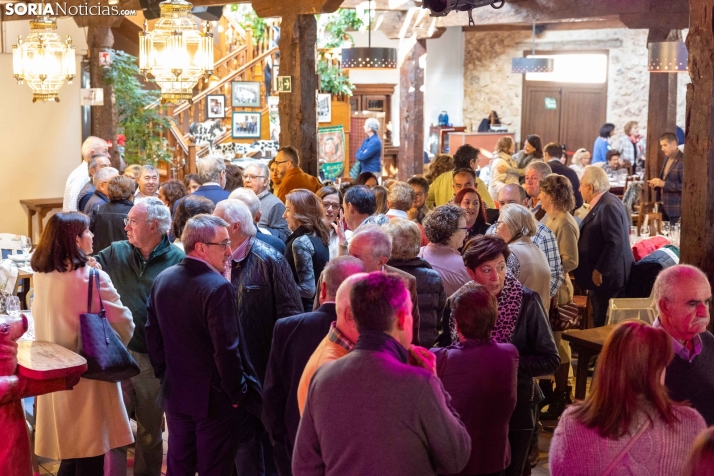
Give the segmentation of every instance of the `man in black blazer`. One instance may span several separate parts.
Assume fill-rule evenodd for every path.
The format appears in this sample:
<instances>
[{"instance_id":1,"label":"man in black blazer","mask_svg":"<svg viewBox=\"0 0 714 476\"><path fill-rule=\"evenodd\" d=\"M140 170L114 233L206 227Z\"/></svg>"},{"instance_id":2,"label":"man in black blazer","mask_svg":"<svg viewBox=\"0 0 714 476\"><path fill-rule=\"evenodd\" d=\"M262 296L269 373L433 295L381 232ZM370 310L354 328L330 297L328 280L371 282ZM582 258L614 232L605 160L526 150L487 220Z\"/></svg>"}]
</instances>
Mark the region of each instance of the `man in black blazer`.
<instances>
[{"instance_id":1,"label":"man in black blazer","mask_svg":"<svg viewBox=\"0 0 714 476\"><path fill-rule=\"evenodd\" d=\"M331 323L337 320L335 305L335 297L340 286L348 277L366 270L363 261L350 256L342 256L334 259L328 263L323 271L319 293L321 306L314 311L278 320L274 326L273 339L265 380L264 391L263 422L273 442L275 462L280 476L291 475L292 452L300 420L297 398L297 389L305 366L315 350L328 333Z\"/></svg>"},{"instance_id":2,"label":"man in black blazer","mask_svg":"<svg viewBox=\"0 0 714 476\"><path fill-rule=\"evenodd\" d=\"M609 181L604 170L595 166L587 166L584 171L580 183L580 190L584 199L590 204L590 210L580 225L580 238L578 243L579 265L574 271L576 281L581 287L588 289L592 306L593 326L598 327L605 324L609 299L617 297L625 288L634 260L629 240L630 218L622 202L614 195L609 192Z\"/></svg>"},{"instance_id":3,"label":"man in black blazer","mask_svg":"<svg viewBox=\"0 0 714 476\"><path fill-rule=\"evenodd\" d=\"M580 187L580 181L575 171L561 162L563 151L561 144L554 142L550 142L544 149L544 161L551 167L552 173L562 175L566 177L570 180L573 189L575 201L575 209L580 208L584 202L583 197L579 189Z\"/></svg>"},{"instance_id":4,"label":"man in black blazer","mask_svg":"<svg viewBox=\"0 0 714 476\"><path fill-rule=\"evenodd\" d=\"M226 181L226 168L223 159L209 155L209 156L196 160L196 165L199 181L202 185L192 193L195 196L200 196L209 199L216 205L221 201L229 198L230 192L224 189ZM174 208L174 212L178 205L185 197L175 201Z\"/></svg>"},{"instance_id":5,"label":"man in black blazer","mask_svg":"<svg viewBox=\"0 0 714 476\"><path fill-rule=\"evenodd\" d=\"M183 236L183 242L187 256L182 262L167 269L155 279L148 303L148 313L145 331L149 358L161 383L160 400L165 411L171 437L168 447L167 474L227 475L232 473L238 444L248 435L254 434L260 412L261 387L250 362L237 318L236 301L233 286L221 273L231 253L227 224L222 219L208 215L197 215L187 222Z\"/></svg>"}]
</instances>

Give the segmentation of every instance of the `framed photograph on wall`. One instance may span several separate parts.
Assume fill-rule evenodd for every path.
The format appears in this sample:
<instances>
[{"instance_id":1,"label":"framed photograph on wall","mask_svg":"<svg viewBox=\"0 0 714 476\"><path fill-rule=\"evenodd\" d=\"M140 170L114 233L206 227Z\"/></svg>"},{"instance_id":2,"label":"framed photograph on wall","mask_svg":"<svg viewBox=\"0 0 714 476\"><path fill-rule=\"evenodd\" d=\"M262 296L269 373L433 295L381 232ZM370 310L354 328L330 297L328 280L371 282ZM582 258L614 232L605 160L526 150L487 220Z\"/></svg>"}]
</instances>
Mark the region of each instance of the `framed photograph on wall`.
<instances>
[{"instance_id":1,"label":"framed photograph on wall","mask_svg":"<svg viewBox=\"0 0 714 476\"><path fill-rule=\"evenodd\" d=\"M248 138L259 139L261 136L261 113L257 112L233 112L232 117L232 138Z\"/></svg>"},{"instance_id":2,"label":"framed photograph on wall","mask_svg":"<svg viewBox=\"0 0 714 476\"><path fill-rule=\"evenodd\" d=\"M206 116L208 119L225 118L225 109L226 107L225 102L226 100L225 95L207 95L206 100Z\"/></svg>"},{"instance_id":3,"label":"framed photograph on wall","mask_svg":"<svg viewBox=\"0 0 714 476\"><path fill-rule=\"evenodd\" d=\"M260 86L260 82L245 82L233 81L231 85L232 107L260 107L261 105L260 101L261 97Z\"/></svg>"},{"instance_id":4,"label":"framed photograph on wall","mask_svg":"<svg viewBox=\"0 0 714 476\"><path fill-rule=\"evenodd\" d=\"M331 122L331 94L317 94L317 107L318 123L327 123Z\"/></svg>"}]
</instances>

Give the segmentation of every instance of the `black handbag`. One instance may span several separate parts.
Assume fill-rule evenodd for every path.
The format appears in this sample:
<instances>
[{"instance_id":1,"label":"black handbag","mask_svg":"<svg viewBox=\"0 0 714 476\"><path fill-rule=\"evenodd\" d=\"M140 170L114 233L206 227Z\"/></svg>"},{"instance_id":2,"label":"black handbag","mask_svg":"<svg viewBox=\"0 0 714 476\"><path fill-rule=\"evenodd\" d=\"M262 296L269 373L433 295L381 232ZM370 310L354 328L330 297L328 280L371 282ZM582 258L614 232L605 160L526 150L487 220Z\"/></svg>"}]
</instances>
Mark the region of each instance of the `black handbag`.
<instances>
[{"instance_id":1,"label":"black handbag","mask_svg":"<svg viewBox=\"0 0 714 476\"><path fill-rule=\"evenodd\" d=\"M88 309L87 313L80 314L79 354L87 360L88 370L81 376L87 379L111 382L118 382L136 376L141 372L139 367L106 319L106 314L100 294L100 282L99 273L94 269L90 269L88 296ZM92 313L91 309L93 293L93 281L96 281L97 292L99 296L100 308L99 313Z\"/></svg>"}]
</instances>

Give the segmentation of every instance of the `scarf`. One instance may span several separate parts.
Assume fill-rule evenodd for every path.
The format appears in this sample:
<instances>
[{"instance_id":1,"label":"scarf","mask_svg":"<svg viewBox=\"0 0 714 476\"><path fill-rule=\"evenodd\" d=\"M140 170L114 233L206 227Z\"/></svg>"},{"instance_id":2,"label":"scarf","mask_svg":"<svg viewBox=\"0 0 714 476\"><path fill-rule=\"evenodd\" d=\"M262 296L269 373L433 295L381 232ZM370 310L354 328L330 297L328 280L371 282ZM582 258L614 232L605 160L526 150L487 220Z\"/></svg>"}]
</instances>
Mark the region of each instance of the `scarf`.
<instances>
[{"instance_id":1,"label":"scarf","mask_svg":"<svg viewBox=\"0 0 714 476\"><path fill-rule=\"evenodd\" d=\"M522 284L512 275L510 271L507 271L504 286L497 298L498 304L498 314L494 328L492 332L492 338L498 343L510 343L514 333L521 305L523 294ZM452 315L449 323L452 342L458 342L458 335L456 334L455 321Z\"/></svg>"}]
</instances>

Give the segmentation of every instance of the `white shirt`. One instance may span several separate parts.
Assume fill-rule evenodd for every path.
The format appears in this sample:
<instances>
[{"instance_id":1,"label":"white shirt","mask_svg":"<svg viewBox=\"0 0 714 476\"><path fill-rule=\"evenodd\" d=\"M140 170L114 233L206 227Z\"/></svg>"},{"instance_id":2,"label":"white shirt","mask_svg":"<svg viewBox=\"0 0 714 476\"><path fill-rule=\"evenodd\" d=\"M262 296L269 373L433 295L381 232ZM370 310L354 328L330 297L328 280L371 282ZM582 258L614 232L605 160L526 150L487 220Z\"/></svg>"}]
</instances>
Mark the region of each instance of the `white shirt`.
<instances>
[{"instance_id":1,"label":"white shirt","mask_svg":"<svg viewBox=\"0 0 714 476\"><path fill-rule=\"evenodd\" d=\"M134 198L134 204L136 204L144 200L150 196L144 195L137 187ZM153 195L149 195L152 197L158 198L159 195L157 190Z\"/></svg>"},{"instance_id":2,"label":"white shirt","mask_svg":"<svg viewBox=\"0 0 714 476\"><path fill-rule=\"evenodd\" d=\"M388 217L396 217L401 218L408 219L408 213L402 210L393 209L389 209L385 215Z\"/></svg>"},{"instance_id":3,"label":"white shirt","mask_svg":"<svg viewBox=\"0 0 714 476\"><path fill-rule=\"evenodd\" d=\"M78 211L78 197L81 190L90 180L88 169L88 163L82 160L82 163L72 171L67 179L63 197L63 212L74 211Z\"/></svg>"}]
</instances>

